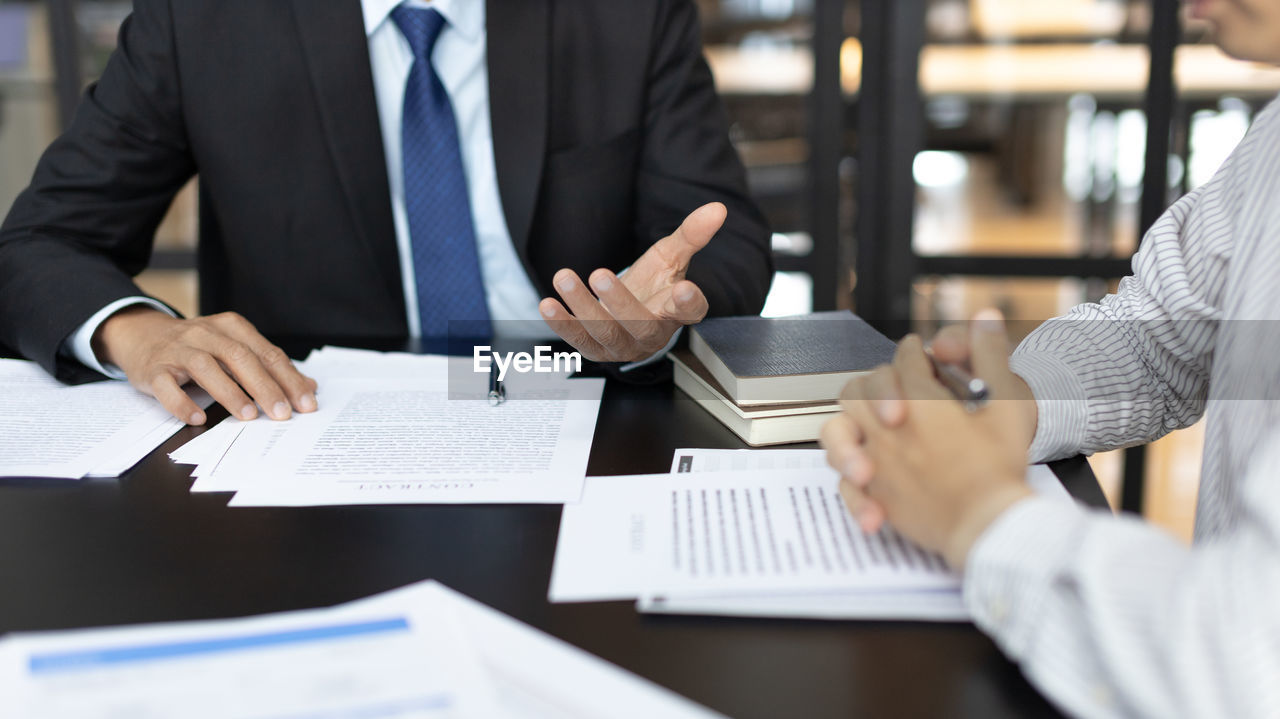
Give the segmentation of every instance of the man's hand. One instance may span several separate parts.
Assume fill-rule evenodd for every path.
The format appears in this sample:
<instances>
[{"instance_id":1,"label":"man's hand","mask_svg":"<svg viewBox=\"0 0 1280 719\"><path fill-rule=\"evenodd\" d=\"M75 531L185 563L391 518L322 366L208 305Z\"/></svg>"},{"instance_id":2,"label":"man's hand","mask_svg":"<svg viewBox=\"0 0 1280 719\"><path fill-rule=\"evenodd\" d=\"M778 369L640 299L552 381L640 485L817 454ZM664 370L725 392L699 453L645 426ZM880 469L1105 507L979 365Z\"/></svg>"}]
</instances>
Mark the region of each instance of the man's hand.
<instances>
[{"instance_id":1,"label":"man's hand","mask_svg":"<svg viewBox=\"0 0 1280 719\"><path fill-rule=\"evenodd\" d=\"M589 359L607 362L625 362L643 359L662 349L680 326L698 323L708 312L708 303L701 290L685 277L691 258L707 244L723 224L728 210L720 203L709 203L692 212L675 232L652 245L620 278L603 267L590 274L590 290L572 270L562 269L554 276L554 284L565 305L553 298L543 298L539 308L547 323L555 332Z\"/></svg>"},{"instance_id":2,"label":"man's hand","mask_svg":"<svg viewBox=\"0 0 1280 719\"><path fill-rule=\"evenodd\" d=\"M181 387L193 380L234 416L247 421L257 416L256 402L271 419L288 420L293 409L306 413L316 410L316 382L298 372L285 353L262 337L248 321L234 312L190 319L176 319L149 307L129 307L109 317L94 334L93 345L97 357L122 369L134 387L157 398L175 417L194 426L205 423L205 414Z\"/></svg>"},{"instance_id":3,"label":"man's hand","mask_svg":"<svg viewBox=\"0 0 1280 719\"><path fill-rule=\"evenodd\" d=\"M1031 494L1024 481L1026 453L1036 430L1035 401L1027 384L1009 370L1007 338L999 313L989 310L977 314L967 335L962 328L950 328L939 335L930 348L939 360L965 365L987 382L992 397L986 406L971 413L937 380L920 338L910 335L901 342L893 363L849 383L842 394L843 412L824 426L821 440L829 463L841 473L841 495L864 531L876 532L887 518L901 532L926 548L940 552L953 567L961 568L971 546L991 522L1015 502Z\"/></svg>"}]
</instances>

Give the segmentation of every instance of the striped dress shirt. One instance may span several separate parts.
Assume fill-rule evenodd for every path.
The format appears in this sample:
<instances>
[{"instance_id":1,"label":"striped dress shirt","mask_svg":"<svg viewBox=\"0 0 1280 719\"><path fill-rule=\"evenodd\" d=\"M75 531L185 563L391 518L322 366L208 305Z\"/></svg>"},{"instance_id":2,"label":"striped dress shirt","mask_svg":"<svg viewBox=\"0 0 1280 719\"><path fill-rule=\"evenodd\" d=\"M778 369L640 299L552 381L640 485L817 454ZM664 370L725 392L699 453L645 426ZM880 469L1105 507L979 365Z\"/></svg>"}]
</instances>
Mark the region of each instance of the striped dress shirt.
<instances>
[{"instance_id":1,"label":"striped dress shirt","mask_svg":"<svg viewBox=\"0 0 1280 719\"><path fill-rule=\"evenodd\" d=\"M1171 536L1132 517L1116 516L1036 498L1020 501L989 527L972 549L966 565L963 593L975 620L1054 703L1074 716L1280 717L1280 102L1272 102L1256 119L1250 131L1209 183L1182 198L1151 228L1116 294L1043 324L1020 345L1010 362L1035 393L1040 418L1030 458L1039 461L1147 442L1206 416L1206 436L1193 547L1187 548Z\"/></svg>"}]
</instances>

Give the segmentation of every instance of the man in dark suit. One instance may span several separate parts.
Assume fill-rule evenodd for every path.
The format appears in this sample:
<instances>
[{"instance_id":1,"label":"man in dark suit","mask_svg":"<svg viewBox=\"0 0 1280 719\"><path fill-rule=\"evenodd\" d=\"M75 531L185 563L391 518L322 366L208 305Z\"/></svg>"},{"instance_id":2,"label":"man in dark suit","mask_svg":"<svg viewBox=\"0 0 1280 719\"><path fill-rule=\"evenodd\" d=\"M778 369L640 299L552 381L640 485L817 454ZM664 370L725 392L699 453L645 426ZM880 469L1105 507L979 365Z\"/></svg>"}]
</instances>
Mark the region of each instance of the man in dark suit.
<instances>
[{"instance_id":1,"label":"man in dark suit","mask_svg":"<svg viewBox=\"0 0 1280 719\"><path fill-rule=\"evenodd\" d=\"M275 419L315 408L314 387L263 334L383 338L443 336L450 320L487 328L540 319L591 359L639 361L667 348L680 327L707 315L758 312L771 278L767 228L751 201L701 52L694 7L688 0L487 0L181 0L138 0L100 82L89 89L69 130L50 147L0 231L0 341L63 377L80 365L122 374L184 421L203 423L204 415L180 387L195 380L237 417L255 417L255 402ZM146 267L156 226L177 189L196 173L200 175L200 304L203 317L184 319L144 296L130 278Z\"/></svg>"}]
</instances>

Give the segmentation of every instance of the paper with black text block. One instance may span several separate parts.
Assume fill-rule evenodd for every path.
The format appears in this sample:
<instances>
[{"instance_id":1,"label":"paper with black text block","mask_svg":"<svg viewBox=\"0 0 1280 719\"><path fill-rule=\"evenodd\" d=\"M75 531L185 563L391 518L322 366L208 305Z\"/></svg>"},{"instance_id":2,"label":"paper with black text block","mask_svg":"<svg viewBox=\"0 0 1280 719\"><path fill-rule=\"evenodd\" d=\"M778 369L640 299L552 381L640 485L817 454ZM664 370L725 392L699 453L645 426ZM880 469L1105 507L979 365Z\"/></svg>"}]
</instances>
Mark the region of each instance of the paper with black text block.
<instances>
[{"instance_id":1,"label":"paper with black text block","mask_svg":"<svg viewBox=\"0 0 1280 719\"><path fill-rule=\"evenodd\" d=\"M82 477L113 477L122 475L186 424L172 416L157 400L134 389L127 381L108 380L76 386L64 386L33 362L0 358L0 476L78 479ZM205 408L213 401L202 389L190 388L193 401Z\"/></svg>"},{"instance_id":2,"label":"paper with black text block","mask_svg":"<svg viewBox=\"0 0 1280 719\"><path fill-rule=\"evenodd\" d=\"M857 618L956 621L967 619L956 578L943 579L944 570L925 580L893 576L894 567L906 574L937 570L936 557L914 548L897 535L887 532L865 537L853 526L853 540L835 541L847 515L833 490L839 478L827 467L821 450L735 450L681 449L673 456L673 472L698 473L718 468L712 475L724 479L739 476L735 489L739 518L720 531L720 517L732 517L732 501L723 514L717 507L726 503L722 480L720 502L695 503L695 509L708 506L708 520L672 507L662 521L678 522L682 515L696 518L694 531L670 529L671 537L697 537L697 525L702 525L712 548L709 554L730 570L735 562L772 566L772 546L757 552L751 532L748 546L738 553L738 532L748 511L745 494L752 481L778 491L795 487L803 474L811 478L809 499L817 499L810 514L808 501L793 505L805 509L796 525L807 529L809 560L827 570L839 570L842 556L846 572L860 569L855 557L870 569L889 570L886 582L868 581L878 575L867 570L862 583L843 590L835 580L825 588L798 589L803 572L763 583L763 591L742 588L742 578L726 582L727 589L706 581L690 590L687 584L661 587L652 577L662 572L662 559L655 563L651 556L667 552L651 529L654 516L663 516L645 508L646 498L662 492L673 493L714 489L700 477L589 477L580 504L565 507L550 591L551 601L595 601L640 598L640 609L655 612L841 619ZM1069 501L1069 497L1046 467L1031 467L1027 479L1037 491ZM804 546L793 531L791 553L803 566ZM821 512L821 488L827 488L826 518ZM759 495L752 495L751 512L761 511ZM786 491L783 508L792 507L790 490ZM813 532L824 522L828 530ZM829 564L821 565L824 549ZM689 551L686 563L698 556ZM673 550L667 563L677 561Z\"/></svg>"},{"instance_id":3,"label":"paper with black text block","mask_svg":"<svg viewBox=\"0 0 1280 719\"><path fill-rule=\"evenodd\" d=\"M937 556L919 550L888 529L876 535L864 536L848 518L836 491L836 480L829 470L813 469L785 472L749 471L587 478L580 504L565 506L549 594L551 601L594 601L656 596L747 595L815 591L955 588L957 581Z\"/></svg>"},{"instance_id":4,"label":"paper with black text block","mask_svg":"<svg viewBox=\"0 0 1280 719\"><path fill-rule=\"evenodd\" d=\"M603 388L603 379L568 379L562 374L520 374L507 376L507 402L494 408L487 400L488 376L467 371L471 358L427 358L421 376L393 375L377 379L329 376L322 380L318 411L281 422L260 419L245 423L223 457L192 488L197 491L237 491L231 506L299 506L412 503L558 503L578 501Z\"/></svg>"}]
</instances>

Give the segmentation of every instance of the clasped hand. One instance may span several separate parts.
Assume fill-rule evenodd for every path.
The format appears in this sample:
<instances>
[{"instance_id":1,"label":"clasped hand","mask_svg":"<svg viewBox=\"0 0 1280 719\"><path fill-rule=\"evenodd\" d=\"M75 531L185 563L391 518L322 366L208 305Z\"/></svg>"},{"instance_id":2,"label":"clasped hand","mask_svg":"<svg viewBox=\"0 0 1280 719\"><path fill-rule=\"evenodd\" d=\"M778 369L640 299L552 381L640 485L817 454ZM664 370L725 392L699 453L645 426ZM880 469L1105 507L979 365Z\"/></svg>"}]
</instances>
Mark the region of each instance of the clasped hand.
<instances>
[{"instance_id":1,"label":"clasped hand","mask_svg":"<svg viewBox=\"0 0 1280 719\"><path fill-rule=\"evenodd\" d=\"M620 277L607 269L597 269L589 276L590 290L571 269L561 269L552 280L564 304L553 298L544 298L538 308L553 331L591 360L606 362L626 362L644 359L662 349L680 326L698 323L708 312L708 302L697 285L684 278L692 257L709 242L725 221L727 210L722 203L709 203L692 212L672 234L656 242Z\"/></svg>"},{"instance_id":2,"label":"clasped hand","mask_svg":"<svg viewBox=\"0 0 1280 719\"><path fill-rule=\"evenodd\" d=\"M840 490L848 508L865 532L876 532L887 519L900 532L927 549L939 552L953 568L961 568L973 543L1002 512L1031 493L1025 482L1026 455L1036 428L1035 400L1027 384L1009 370L1007 337L1000 314L989 309L976 315L969 328L949 327L937 336L928 351L920 338L911 334L902 340L892 363L848 383L841 396L842 412L824 426L820 440L831 466L841 474ZM927 351L941 361L961 364L986 381L992 396L986 406L969 413L936 378Z\"/></svg>"}]
</instances>

